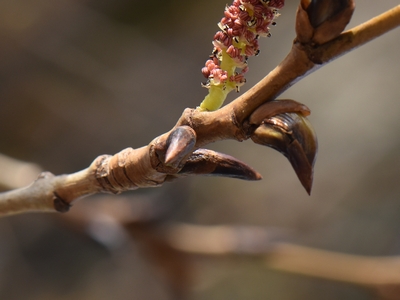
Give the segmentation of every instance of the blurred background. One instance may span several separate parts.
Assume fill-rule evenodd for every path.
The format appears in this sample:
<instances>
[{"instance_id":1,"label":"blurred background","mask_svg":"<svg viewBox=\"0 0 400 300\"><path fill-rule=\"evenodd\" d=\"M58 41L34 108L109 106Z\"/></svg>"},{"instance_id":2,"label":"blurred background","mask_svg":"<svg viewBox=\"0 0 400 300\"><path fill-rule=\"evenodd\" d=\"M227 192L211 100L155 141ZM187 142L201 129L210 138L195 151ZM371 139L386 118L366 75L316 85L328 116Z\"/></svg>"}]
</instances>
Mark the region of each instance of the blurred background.
<instances>
[{"instance_id":1,"label":"blurred background","mask_svg":"<svg viewBox=\"0 0 400 300\"><path fill-rule=\"evenodd\" d=\"M0 219L0 299L7 299L181 299L178 282L186 284L186 299L276 299L280 300L343 299L374 299L367 290L344 284L272 271L255 260L232 257L211 258L172 253L147 239L146 230L159 233L172 224L260 226L280 239L306 246L358 255L383 256L398 255L400 251L400 100L399 28L344 56L299 82L282 96L305 103L313 110L310 118L319 137L319 149L311 197L304 191L288 161L277 152L251 143L227 141L211 145L212 149L233 155L256 168L264 176L261 182L248 182L231 179L201 177L186 179L155 189L139 190L116 197L92 197L77 203L67 215L51 214L27 214ZM122 0L1 0L0 5L0 153L19 160L37 164L37 168L58 174L75 172L86 167L100 154L113 154L127 147L139 148L171 128L185 108L199 105L207 91L199 85L203 79L201 69L212 50L211 42L226 3L219 0L187 1L180 0L148 1ZM288 1L269 39L261 39L261 54L250 59L245 91L273 69L285 57L294 37L294 17L298 1ZM399 4L397 0L359 1L350 26L354 26ZM105 203L132 207L132 226L126 230L100 216L110 208L95 207ZM175 268L176 279L156 263L160 255Z\"/></svg>"}]
</instances>

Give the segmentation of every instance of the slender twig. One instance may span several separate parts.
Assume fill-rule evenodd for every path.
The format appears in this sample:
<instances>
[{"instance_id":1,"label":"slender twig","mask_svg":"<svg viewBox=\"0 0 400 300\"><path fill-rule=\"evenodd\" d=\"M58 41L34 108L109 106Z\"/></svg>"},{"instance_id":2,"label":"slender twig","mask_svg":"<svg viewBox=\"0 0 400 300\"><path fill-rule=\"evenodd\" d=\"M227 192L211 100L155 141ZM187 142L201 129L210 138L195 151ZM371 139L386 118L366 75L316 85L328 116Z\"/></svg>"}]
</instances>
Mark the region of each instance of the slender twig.
<instances>
[{"instance_id":1,"label":"slender twig","mask_svg":"<svg viewBox=\"0 0 400 300\"><path fill-rule=\"evenodd\" d=\"M170 225L165 232L168 243L176 249L188 253L211 256L216 255L220 256L225 255L256 256L263 260L266 267L279 271L337 281L358 285L375 287L379 285L400 285L400 259L397 255L392 257L386 256L377 257L354 255L323 250L287 243L277 242L284 236L284 232L275 231L260 227L238 226L205 226L182 224Z\"/></svg>"},{"instance_id":2,"label":"slender twig","mask_svg":"<svg viewBox=\"0 0 400 300\"><path fill-rule=\"evenodd\" d=\"M207 226L180 224L175 224L166 230L166 238L171 246L178 250L194 254L211 256L222 255L256 256L263 260L265 266L274 270L335 281L339 281L351 284L373 287L389 285L400 285L400 259L397 255L392 257L386 256L376 257L347 254L323 250L287 243L277 242L283 236L282 232L274 231L259 227Z\"/></svg>"},{"instance_id":3,"label":"slender twig","mask_svg":"<svg viewBox=\"0 0 400 300\"><path fill-rule=\"evenodd\" d=\"M277 270L338 281L354 284L361 285L395 284L400 285L400 272L397 271L400 264L400 259L397 257L375 257L352 255L316 249L297 245L280 243L276 245L270 253L265 256L265 264L270 268Z\"/></svg>"},{"instance_id":4,"label":"slender twig","mask_svg":"<svg viewBox=\"0 0 400 300\"><path fill-rule=\"evenodd\" d=\"M399 299L400 283L400 256L364 256L340 253L287 243L277 241L282 239L282 233L258 227L206 226L175 224L165 231L166 240L171 247L183 252L211 257L235 255L241 257L254 257L260 259L267 268L277 271L354 285L370 289L383 299L392 300Z\"/></svg>"},{"instance_id":5,"label":"slender twig","mask_svg":"<svg viewBox=\"0 0 400 300\"><path fill-rule=\"evenodd\" d=\"M375 17L370 20L347 31L334 40L320 47L316 56L315 59L319 60L323 65L349 52L386 33L400 25L400 5L399 5Z\"/></svg>"}]
</instances>

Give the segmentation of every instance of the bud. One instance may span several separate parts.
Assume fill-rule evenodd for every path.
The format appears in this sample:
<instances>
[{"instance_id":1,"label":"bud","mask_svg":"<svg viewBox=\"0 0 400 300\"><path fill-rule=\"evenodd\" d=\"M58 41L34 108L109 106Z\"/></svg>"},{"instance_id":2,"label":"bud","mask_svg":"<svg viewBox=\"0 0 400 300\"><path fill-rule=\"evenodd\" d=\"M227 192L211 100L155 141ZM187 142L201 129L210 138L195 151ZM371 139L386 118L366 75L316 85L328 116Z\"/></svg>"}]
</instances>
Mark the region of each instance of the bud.
<instances>
[{"instance_id":1,"label":"bud","mask_svg":"<svg viewBox=\"0 0 400 300\"><path fill-rule=\"evenodd\" d=\"M305 43L323 44L331 40L340 35L350 20L355 7L354 0L301 0L297 11L296 24L296 28L297 40L301 43L307 44Z\"/></svg>"},{"instance_id":2,"label":"bud","mask_svg":"<svg viewBox=\"0 0 400 300\"><path fill-rule=\"evenodd\" d=\"M192 153L192 154L186 161L184 166L179 173L171 177L172 178L181 176L182 177L190 175L197 175L218 176L234 178L253 181L262 179L262 176L252 168L243 162L229 155L206 149L198 149Z\"/></svg>"},{"instance_id":3,"label":"bud","mask_svg":"<svg viewBox=\"0 0 400 300\"><path fill-rule=\"evenodd\" d=\"M317 140L315 132L309 121L300 113L284 113L272 117L266 118L254 132L251 138L255 143L270 147L278 151L288 158L299 179L306 191L310 194L313 180L313 168L317 152Z\"/></svg>"}]
</instances>

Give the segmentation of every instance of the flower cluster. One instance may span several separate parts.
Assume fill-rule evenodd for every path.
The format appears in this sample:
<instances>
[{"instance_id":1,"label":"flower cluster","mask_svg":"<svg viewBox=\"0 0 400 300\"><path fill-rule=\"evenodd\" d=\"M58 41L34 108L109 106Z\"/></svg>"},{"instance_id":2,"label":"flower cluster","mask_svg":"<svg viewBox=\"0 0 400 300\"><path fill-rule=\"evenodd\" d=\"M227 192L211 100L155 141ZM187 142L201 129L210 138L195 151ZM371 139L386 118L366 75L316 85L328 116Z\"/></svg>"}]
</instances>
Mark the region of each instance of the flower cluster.
<instances>
[{"instance_id":1,"label":"flower cluster","mask_svg":"<svg viewBox=\"0 0 400 300\"><path fill-rule=\"evenodd\" d=\"M212 53L202 69L202 73L208 80L202 85L209 89L209 93L201 104L199 109L206 110L216 110L221 106L229 92L233 90L239 91L239 89L245 82L244 74L248 71L247 61L248 57L257 55L259 51L258 37L263 36L271 36L269 29L269 25L275 25L274 19L279 16L278 9L282 8L284 4L284 0L234 0L232 4L225 9L224 16L219 24L220 30L215 34L213 42L214 48ZM241 71L236 71L237 67Z\"/></svg>"}]
</instances>

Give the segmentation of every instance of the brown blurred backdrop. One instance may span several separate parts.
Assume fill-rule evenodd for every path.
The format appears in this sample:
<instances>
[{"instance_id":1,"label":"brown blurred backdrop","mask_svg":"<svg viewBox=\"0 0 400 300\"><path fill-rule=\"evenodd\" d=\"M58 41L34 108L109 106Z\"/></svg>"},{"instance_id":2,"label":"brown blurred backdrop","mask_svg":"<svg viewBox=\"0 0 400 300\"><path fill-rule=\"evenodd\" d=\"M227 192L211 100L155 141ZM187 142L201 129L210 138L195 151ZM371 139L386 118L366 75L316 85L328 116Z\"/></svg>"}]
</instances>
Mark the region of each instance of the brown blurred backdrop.
<instances>
[{"instance_id":1,"label":"brown blurred backdrop","mask_svg":"<svg viewBox=\"0 0 400 300\"><path fill-rule=\"evenodd\" d=\"M69 173L85 168L97 155L115 153L127 147L140 147L172 127L184 108L198 106L207 91L199 86L203 79L200 70L212 49L211 41L227 1L56 0L1 0L0 5L0 153L22 160L36 163L54 174ZM155 189L126 193L122 197L136 203L152 203L151 211L164 206L161 225L177 221L206 225L229 224L257 225L291 232L289 241L318 248L361 255L395 255L400 253L400 83L400 33L397 29L343 57L304 79L282 95L304 103L312 109L311 120L320 139L312 197L305 193L286 159L276 152L248 142L240 143L229 141L212 145L213 149L233 155L255 167L265 178L259 182L245 182L232 179L206 178L187 179ZM84 235L58 215L32 214L0 219L0 299L174 299L165 281L156 272L135 243L108 248ZM189 299L254 299L294 300L327 299L373 299L367 291L348 285L274 272L251 260L192 258L196 271ZM268 73L286 54L294 37L294 17L297 1L288 1L270 38L261 40L261 55L249 60L250 69L244 91ZM398 4L397 0L359 1L350 26L356 25ZM78 213L83 202L72 207L71 214ZM96 199L82 200L95 205Z\"/></svg>"}]
</instances>

